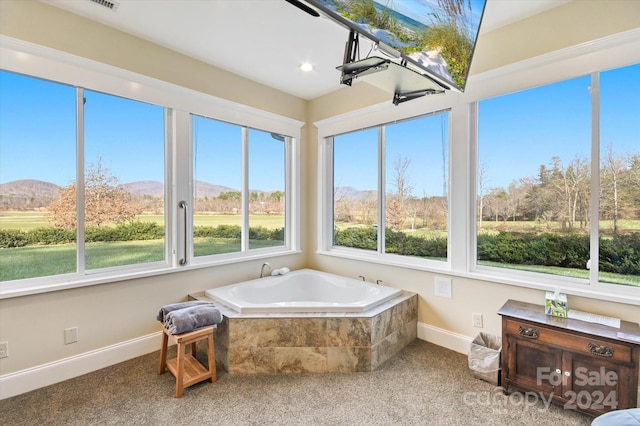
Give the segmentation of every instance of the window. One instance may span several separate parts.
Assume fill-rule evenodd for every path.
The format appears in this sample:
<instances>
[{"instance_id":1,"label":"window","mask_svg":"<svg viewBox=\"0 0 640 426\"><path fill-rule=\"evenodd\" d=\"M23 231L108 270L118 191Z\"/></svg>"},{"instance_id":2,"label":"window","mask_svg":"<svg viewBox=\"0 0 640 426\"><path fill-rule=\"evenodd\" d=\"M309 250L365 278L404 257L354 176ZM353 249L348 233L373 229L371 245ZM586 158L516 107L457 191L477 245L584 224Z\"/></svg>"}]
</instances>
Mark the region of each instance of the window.
<instances>
[{"instance_id":1,"label":"window","mask_svg":"<svg viewBox=\"0 0 640 426\"><path fill-rule=\"evenodd\" d=\"M639 85L628 74L640 72L640 65L578 78L482 101L478 108L477 265L569 277L585 284L588 280L640 286L640 274L638 252L638 202L637 158L640 153L639 126L636 118L640 112L638 106L622 99L634 99L633 94L640 94ZM592 135L592 118L600 125L601 135ZM599 158L592 158L592 148L600 143ZM597 181L600 197L593 197L593 181ZM591 224L591 218L599 215L599 224ZM590 261L597 252L600 262ZM598 240L599 250L591 248ZM602 81L598 91L599 77Z\"/></svg>"},{"instance_id":2,"label":"window","mask_svg":"<svg viewBox=\"0 0 640 426\"><path fill-rule=\"evenodd\" d=\"M448 237L448 164L449 136L448 111L334 136L328 139L332 146L333 158L333 246L363 249L367 251L441 261L447 261Z\"/></svg>"},{"instance_id":3,"label":"window","mask_svg":"<svg viewBox=\"0 0 640 426\"><path fill-rule=\"evenodd\" d=\"M0 298L128 279L248 259L291 254L300 248L299 217L299 136L303 122L173 85L169 91L165 82L37 46L4 40L2 44L4 69L0 71Z\"/></svg>"},{"instance_id":4,"label":"window","mask_svg":"<svg viewBox=\"0 0 640 426\"><path fill-rule=\"evenodd\" d=\"M84 212L85 266L87 270L126 265L165 261L164 148L164 108L154 105L91 91L84 90Z\"/></svg>"},{"instance_id":5,"label":"window","mask_svg":"<svg viewBox=\"0 0 640 426\"><path fill-rule=\"evenodd\" d=\"M193 115L192 119L194 155L194 215L193 219L194 255L198 257L272 247L285 246L286 154L289 137Z\"/></svg>"},{"instance_id":6,"label":"window","mask_svg":"<svg viewBox=\"0 0 640 426\"><path fill-rule=\"evenodd\" d=\"M640 73L640 64L600 73L599 107L600 127L600 181L599 230L599 280L603 282L626 285L640 286L640 120L640 105L637 101L640 97L640 84L637 78Z\"/></svg>"},{"instance_id":7,"label":"window","mask_svg":"<svg viewBox=\"0 0 640 426\"><path fill-rule=\"evenodd\" d=\"M0 192L2 199L1 244L6 250L0 250L1 281L6 281L75 273L83 275L86 271L165 261L164 204L164 108L2 71L0 76L2 88L0 118L2 125ZM78 175L78 164L83 172Z\"/></svg>"},{"instance_id":8,"label":"window","mask_svg":"<svg viewBox=\"0 0 640 426\"><path fill-rule=\"evenodd\" d=\"M58 198L60 190L76 181L76 88L0 70L0 186L0 281L5 281L72 273L76 271L76 250L74 226L67 226L75 222L75 197L71 198L66 220L56 220L47 208Z\"/></svg>"}]
</instances>

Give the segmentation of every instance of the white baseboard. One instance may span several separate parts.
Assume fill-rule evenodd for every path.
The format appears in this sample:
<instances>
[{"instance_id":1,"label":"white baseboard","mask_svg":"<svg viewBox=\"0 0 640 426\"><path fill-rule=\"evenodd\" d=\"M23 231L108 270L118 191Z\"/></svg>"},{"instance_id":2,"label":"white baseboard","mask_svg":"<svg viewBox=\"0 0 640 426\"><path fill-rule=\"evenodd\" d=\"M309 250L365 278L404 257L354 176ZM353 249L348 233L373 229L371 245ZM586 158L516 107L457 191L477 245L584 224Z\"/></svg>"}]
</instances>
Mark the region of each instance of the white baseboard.
<instances>
[{"instance_id":1,"label":"white baseboard","mask_svg":"<svg viewBox=\"0 0 640 426\"><path fill-rule=\"evenodd\" d=\"M0 400L14 396L66 380L122 362L160 349L161 331L137 338L74 356L38 366L0 376Z\"/></svg>"},{"instance_id":2,"label":"white baseboard","mask_svg":"<svg viewBox=\"0 0 640 426\"><path fill-rule=\"evenodd\" d=\"M16 372L0 376L0 400L14 396L63 381L140 356L159 350L161 332L156 332L148 335L71 357ZM472 339L466 336L423 323L418 323L417 337L427 341L463 354L467 354Z\"/></svg>"},{"instance_id":3,"label":"white baseboard","mask_svg":"<svg viewBox=\"0 0 640 426\"><path fill-rule=\"evenodd\" d=\"M443 329L423 323L418 323L417 328L417 336L418 338L466 355L469 351L470 345L473 339L467 336L456 333Z\"/></svg>"}]
</instances>

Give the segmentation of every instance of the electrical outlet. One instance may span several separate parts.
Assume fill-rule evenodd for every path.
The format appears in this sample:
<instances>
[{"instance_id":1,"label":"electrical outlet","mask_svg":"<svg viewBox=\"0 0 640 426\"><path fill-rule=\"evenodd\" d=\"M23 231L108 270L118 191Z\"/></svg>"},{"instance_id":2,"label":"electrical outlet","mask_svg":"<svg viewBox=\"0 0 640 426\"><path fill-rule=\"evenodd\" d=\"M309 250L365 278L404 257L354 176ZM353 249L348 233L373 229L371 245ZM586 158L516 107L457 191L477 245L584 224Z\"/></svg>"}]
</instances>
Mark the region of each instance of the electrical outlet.
<instances>
[{"instance_id":1,"label":"electrical outlet","mask_svg":"<svg viewBox=\"0 0 640 426\"><path fill-rule=\"evenodd\" d=\"M9 355L8 346L8 342L0 342L0 358L7 358Z\"/></svg>"},{"instance_id":2,"label":"electrical outlet","mask_svg":"<svg viewBox=\"0 0 640 426\"><path fill-rule=\"evenodd\" d=\"M483 328L483 319L482 314L477 313L473 313L472 315L473 321L473 326L479 328Z\"/></svg>"},{"instance_id":3,"label":"electrical outlet","mask_svg":"<svg viewBox=\"0 0 640 426\"><path fill-rule=\"evenodd\" d=\"M78 327L71 327L73 328L68 328L64 330L65 344L69 344L74 343L78 341Z\"/></svg>"}]
</instances>

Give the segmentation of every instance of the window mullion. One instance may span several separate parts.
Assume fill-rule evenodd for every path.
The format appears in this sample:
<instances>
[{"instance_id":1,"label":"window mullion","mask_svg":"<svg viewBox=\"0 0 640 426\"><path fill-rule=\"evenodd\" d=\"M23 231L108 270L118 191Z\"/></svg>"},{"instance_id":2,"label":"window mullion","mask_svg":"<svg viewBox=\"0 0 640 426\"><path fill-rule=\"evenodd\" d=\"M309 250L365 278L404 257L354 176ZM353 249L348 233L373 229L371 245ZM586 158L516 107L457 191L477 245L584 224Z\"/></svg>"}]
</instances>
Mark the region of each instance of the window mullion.
<instances>
[{"instance_id":1,"label":"window mullion","mask_svg":"<svg viewBox=\"0 0 640 426\"><path fill-rule=\"evenodd\" d=\"M84 152L84 90L79 87L76 90L76 253L77 265L76 269L78 273L84 274L86 268L85 265L85 193Z\"/></svg>"},{"instance_id":2,"label":"window mullion","mask_svg":"<svg viewBox=\"0 0 640 426\"><path fill-rule=\"evenodd\" d=\"M596 72L591 74L591 86L590 88L591 96L591 181L590 217L591 215L590 228L590 276L589 281L591 285L597 284L599 280L599 250L600 196L600 112L599 73Z\"/></svg>"},{"instance_id":3,"label":"window mullion","mask_svg":"<svg viewBox=\"0 0 640 426\"><path fill-rule=\"evenodd\" d=\"M242 204L242 214L241 251L244 252L249 250L249 205L250 201L249 186L249 146L248 127L242 127L242 173L242 192L241 196Z\"/></svg>"},{"instance_id":4,"label":"window mullion","mask_svg":"<svg viewBox=\"0 0 640 426\"><path fill-rule=\"evenodd\" d=\"M380 126L378 129L378 207L378 229L377 236L378 236L377 247L378 253L385 254L385 233L386 225L385 221L386 203L386 194L385 190L386 174L386 170L385 166L386 162L386 151L385 126Z\"/></svg>"}]
</instances>

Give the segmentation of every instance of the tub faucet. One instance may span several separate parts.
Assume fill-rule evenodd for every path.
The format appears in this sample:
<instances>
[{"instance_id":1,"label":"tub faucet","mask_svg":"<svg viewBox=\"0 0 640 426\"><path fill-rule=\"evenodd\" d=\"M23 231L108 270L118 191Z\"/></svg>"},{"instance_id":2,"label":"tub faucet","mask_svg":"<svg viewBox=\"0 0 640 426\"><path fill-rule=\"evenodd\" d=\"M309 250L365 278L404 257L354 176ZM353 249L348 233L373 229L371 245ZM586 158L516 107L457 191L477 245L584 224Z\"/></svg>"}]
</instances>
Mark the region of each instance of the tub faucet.
<instances>
[{"instance_id":1,"label":"tub faucet","mask_svg":"<svg viewBox=\"0 0 640 426\"><path fill-rule=\"evenodd\" d=\"M266 263L263 263L261 269L260 278L263 278L264 276L264 271L265 267L268 267L270 273L273 269L272 267L268 262L264 262Z\"/></svg>"}]
</instances>

